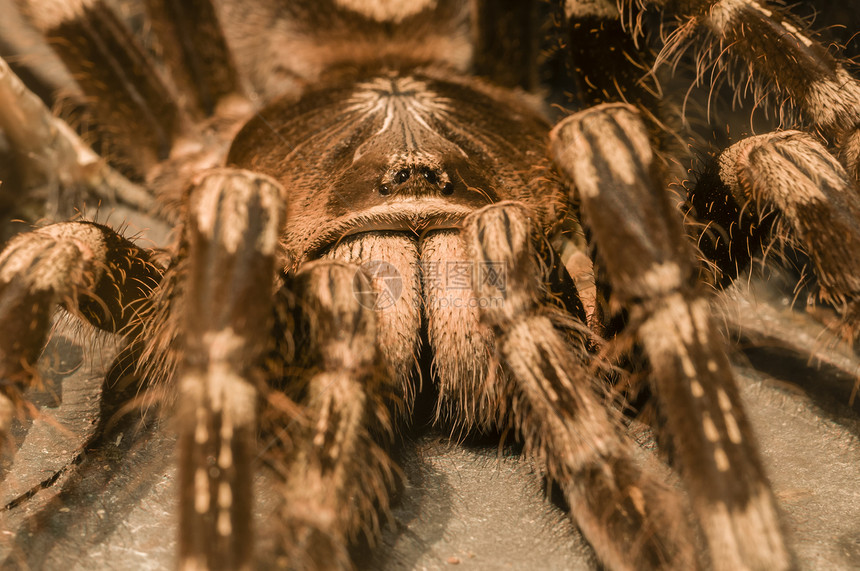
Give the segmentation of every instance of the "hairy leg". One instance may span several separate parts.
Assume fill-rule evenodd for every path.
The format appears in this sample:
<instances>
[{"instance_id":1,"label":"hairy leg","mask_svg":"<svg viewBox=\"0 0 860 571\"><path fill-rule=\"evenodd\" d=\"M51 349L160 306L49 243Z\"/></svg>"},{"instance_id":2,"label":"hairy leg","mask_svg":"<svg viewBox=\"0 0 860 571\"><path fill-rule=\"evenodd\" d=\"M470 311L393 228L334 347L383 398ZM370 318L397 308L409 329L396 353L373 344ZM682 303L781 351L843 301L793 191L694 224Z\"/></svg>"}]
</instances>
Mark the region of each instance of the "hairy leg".
<instances>
[{"instance_id":1,"label":"hairy leg","mask_svg":"<svg viewBox=\"0 0 860 571\"><path fill-rule=\"evenodd\" d=\"M622 3L629 14L635 11L634 4L640 7L656 7L675 20L677 25L666 26L673 31L665 38L665 45L655 65L676 61L692 44L697 53L699 77L716 78L726 72L734 85L751 89L757 103L768 95L788 118L799 112L800 118L825 136L839 151L838 156L855 180L860 180L860 84L847 70L844 62L834 55L811 35L807 24L779 4L763 0L697 0L690 2L677 2L669 0L626 0Z\"/></svg>"},{"instance_id":2,"label":"hairy leg","mask_svg":"<svg viewBox=\"0 0 860 571\"><path fill-rule=\"evenodd\" d=\"M31 221L46 217L53 219L70 214L73 201L81 190L101 200L116 201L145 211L151 208L153 201L148 192L127 180L98 157L67 124L53 116L48 108L12 71L6 61L0 58L0 128L10 143L20 187L16 189L15 208ZM6 193L15 185L15 181L5 180L3 186Z\"/></svg>"},{"instance_id":3,"label":"hairy leg","mask_svg":"<svg viewBox=\"0 0 860 571\"><path fill-rule=\"evenodd\" d=\"M589 228L612 287L611 303L630 312L630 327L644 348L651 370L652 383L680 460L683 476L709 544L714 565L726 569L783 569L793 565L783 539L776 506L740 401L722 338L710 317L707 299L697 290L694 257L675 208L671 204L644 125L633 107L624 105L604 105L575 114L562 121L550 135L557 165L570 181L581 208L585 225Z\"/></svg>"},{"instance_id":4,"label":"hairy leg","mask_svg":"<svg viewBox=\"0 0 860 571\"><path fill-rule=\"evenodd\" d=\"M466 220L465 239L474 261L481 266L499 265L505 279L478 280L474 294L482 299L501 298L502 302L481 307L481 320L494 330L498 355L508 374L496 377L511 404L511 420L522 435L528 453L541 459L550 478L561 486L577 523L604 563L615 569L697 568L694 535L679 494L658 481L633 460L629 441L620 436L619 426L609 415L600 399L594 369L589 367L588 330L580 320L572 316L548 290L549 266L542 264L534 245L543 239L531 221L531 213L519 203L504 202L482 209Z\"/></svg>"},{"instance_id":5,"label":"hairy leg","mask_svg":"<svg viewBox=\"0 0 860 571\"><path fill-rule=\"evenodd\" d=\"M151 262L147 253L106 227L90 223L60 223L18 236L0 253L0 315L7 323L0 334L0 378L4 379L0 392L0 439L4 439L17 406L21 404L21 392L36 381L34 365L45 343L54 309L60 305L97 327L110 331L133 333L137 328L137 318L150 294L157 286L161 278L161 269Z\"/></svg>"},{"instance_id":6,"label":"hairy leg","mask_svg":"<svg viewBox=\"0 0 860 571\"><path fill-rule=\"evenodd\" d=\"M855 183L842 166L814 136L795 131L785 131L750 137L737 143L722 153L716 166L700 177L689 197L698 219L714 221L718 226L705 234L702 244L704 254L717 263L723 284L736 277L739 270L748 265L752 256L776 243L777 250L785 246L797 247L809 255L823 300L834 304L843 314L842 331L851 340L856 339L860 290L860 194Z\"/></svg>"},{"instance_id":7,"label":"hairy leg","mask_svg":"<svg viewBox=\"0 0 860 571\"><path fill-rule=\"evenodd\" d=\"M189 104L195 114L205 116L212 115L218 103L223 97L240 92L238 72L226 42L216 9L211 0L145 0L153 31L159 39L164 55L165 62L170 69L172 77L179 85L180 92L191 95L192 100Z\"/></svg>"},{"instance_id":8,"label":"hairy leg","mask_svg":"<svg viewBox=\"0 0 860 571\"><path fill-rule=\"evenodd\" d=\"M141 176L159 161L167 157L175 139L187 125L177 101L160 77L153 62L137 45L124 25L102 0L79 0L71 2L53 2L42 0L28 0L22 4L24 11L53 47L92 102L99 122L114 146L113 151L132 172Z\"/></svg>"},{"instance_id":9,"label":"hairy leg","mask_svg":"<svg viewBox=\"0 0 860 571\"><path fill-rule=\"evenodd\" d=\"M275 435L276 443L268 454L283 477L281 520L283 540L281 548L292 569L340 569L353 567L347 547L363 536L372 543L379 534L379 513L386 511L393 486L393 466L384 449L390 442L393 432L390 413L394 398L377 342L377 322L370 282L359 267L341 262L327 260L308 263L288 284L297 298L297 331L302 331L300 355L285 382L286 395L296 404L294 412L280 415L277 421L267 420L267 429Z\"/></svg>"},{"instance_id":10,"label":"hairy leg","mask_svg":"<svg viewBox=\"0 0 860 571\"><path fill-rule=\"evenodd\" d=\"M222 169L209 172L190 193L182 244L182 261L170 271L184 276L184 288L175 292L170 306L173 322L161 334L170 336L175 330L183 358L178 364L178 413L180 480L180 567L184 569L251 569L253 538L251 533L253 464L258 425L257 412L263 379L263 357L269 347L278 244L285 217L283 189L275 181L248 171Z\"/></svg>"}]
</instances>

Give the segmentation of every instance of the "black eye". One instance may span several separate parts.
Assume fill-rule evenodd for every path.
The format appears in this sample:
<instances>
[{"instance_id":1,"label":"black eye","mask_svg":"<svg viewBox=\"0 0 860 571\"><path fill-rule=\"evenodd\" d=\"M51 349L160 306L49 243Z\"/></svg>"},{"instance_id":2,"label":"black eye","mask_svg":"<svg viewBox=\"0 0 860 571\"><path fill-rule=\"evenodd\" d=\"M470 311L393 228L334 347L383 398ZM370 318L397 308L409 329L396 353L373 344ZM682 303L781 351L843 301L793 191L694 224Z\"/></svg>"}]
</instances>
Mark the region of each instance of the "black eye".
<instances>
[{"instance_id":1,"label":"black eye","mask_svg":"<svg viewBox=\"0 0 860 571\"><path fill-rule=\"evenodd\" d=\"M378 191L380 195L389 195L390 193L390 188L386 185L384 184L379 187Z\"/></svg>"},{"instance_id":2,"label":"black eye","mask_svg":"<svg viewBox=\"0 0 860 571\"><path fill-rule=\"evenodd\" d=\"M403 183L410 178L410 171L407 169L402 169L396 173L394 177L394 181L398 184L402 184Z\"/></svg>"},{"instance_id":3,"label":"black eye","mask_svg":"<svg viewBox=\"0 0 860 571\"><path fill-rule=\"evenodd\" d=\"M449 182L444 185L442 189L442 193L446 195L450 195L453 194L454 190L454 185L450 182Z\"/></svg>"},{"instance_id":4,"label":"black eye","mask_svg":"<svg viewBox=\"0 0 860 571\"><path fill-rule=\"evenodd\" d=\"M436 172L431 170L424 170L423 173L424 178L431 184L435 184L438 180L438 178Z\"/></svg>"}]
</instances>

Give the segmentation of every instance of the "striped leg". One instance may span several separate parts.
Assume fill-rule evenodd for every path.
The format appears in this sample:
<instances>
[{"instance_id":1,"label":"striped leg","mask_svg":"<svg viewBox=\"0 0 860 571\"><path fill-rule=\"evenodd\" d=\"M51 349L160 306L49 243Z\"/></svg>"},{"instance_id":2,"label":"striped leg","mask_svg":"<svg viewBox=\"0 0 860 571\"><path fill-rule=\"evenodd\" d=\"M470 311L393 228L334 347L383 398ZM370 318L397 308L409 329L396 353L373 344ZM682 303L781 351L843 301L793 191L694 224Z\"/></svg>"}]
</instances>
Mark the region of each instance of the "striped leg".
<instances>
[{"instance_id":1,"label":"striped leg","mask_svg":"<svg viewBox=\"0 0 860 571\"><path fill-rule=\"evenodd\" d=\"M27 192L20 192L15 206L30 220L64 215L73 202L63 191L86 189L100 199L121 202L145 211L152 206L152 200L148 192L130 182L106 165L87 146L68 125L56 118L40 99L26 87L10 68L6 61L0 58L0 129L11 144L15 159L15 167ZM9 197L8 185L14 185L14 181L7 180L3 190Z\"/></svg>"},{"instance_id":2,"label":"striped leg","mask_svg":"<svg viewBox=\"0 0 860 571\"><path fill-rule=\"evenodd\" d=\"M845 319L846 337L856 338L860 307L860 194L846 171L813 136L795 131L786 131L751 137L732 146L721 155L717 168L699 180L691 194L691 201L700 219L713 220L720 226L718 233L707 234L703 245L705 254L717 262L726 279L732 279L764 245L762 240L775 240L801 249L810 256L820 288L822 298L842 309Z\"/></svg>"},{"instance_id":3,"label":"striped leg","mask_svg":"<svg viewBox=\"0 0 860 571\"><path fill-rule=\"evenodd\" d=\"M26 0L23 5L27 15L48 40L89 98L101 126L112 144L117 159L132 172L142 178L150 168L168 156L174 142L187 126L178 103L160 78L153 63L137 45L123 24L101 0L73 0L68 2L49 0Z\"/></svg>"},{"instance_id":4,"label":"striped leg","mask_svg":"<svg viewBox=\"0 0 860 571\"><path fill-rule=\"evenodd\" d=\"M185 358L179 366L180 567L184 569L250 569L253 543L251 534L253 462L257 431L257 412L263 360L271 330L275 262L284 218L284 198L282 188L270 179L245 171L223 169L210 172L191 193L184 240L187 256L174 271L185 274L185 288L174 302L173 313L178 320L179 340Z\"/></svg>"},{"instance_id":5,"label":"striped leg","mask_svg":"<svg viewBox=\"0 0 860 571\"><path fill-rule=\"evenodd\" d=\"M860 179L860 83L846 69L844 65L810 35L805 24L781 6L765 0L698 0L678 4L672 0L637 0L637 5L657 7L676 17L679 25L668 37L657 64L676 59L692 44L704 39L704 43L697 46L700 76L716 77L710 70L714 66L738 85L743 85L743 78L731 75L737 70L751 77L754 99L759 102L766 93L788 111L797 111L805 121L810 122L840 149L840 157L856 181ZM633 0L625 0L626 9L632 10Z\"/></svg>"},{"instance_id":6,"label":"striped leg","mask_svg":"<svg viewBox=\"0 0 860 571\"><path fill-rule=\"evenodd\" d=\"M379 532L378 512L386 511L393 482L393 466L379 443L389 444L392 434L387 374L377 343L377 322L370 282L358 266L327 260L308 263L289 285L299 300L298 330L306 333L296 375L288 380L287 395L299 405L293 417L274 424L273 429L283 434L280 450L274 449L276 465L284 474L282 521L283 553L291 569L343 569L352 567L348 546L364 534L372 544Z\"/></svg>"},{"instance_id":7,"label":"striped leg","mask_svg":"<svg viewBox=\"0 0 860 571\"><path fill-rule=\"evenodd\" d=\"M217 112L230 123L247 112L246 103L234 98L222 110L218 105L240 91L238 76L213 4L210 0L184 0L178 1L148 0L147 5L152 27L163 49L166 65L177 87L191 96L186 100L179 100L148 54L142 50L125 26L103 0L23 0L23 7L30 19L43 34L80 85L101 129L100 133L113 161L138 178L152 178L152 168L166 159L178 161L196 146L176 144L202 136L197 124ZM226 138L219 143L225 146L232 137L232 126L216 123L217 136ZM207 143L213 145L212 135L202 128ZM173 153L175 145L181 150Z\"/></svg>"},{"instance_id":8,"label":"striped leg","mask_svg":"<svg viewBox=\"0 0 860 571\"><path fill-rule=\"evenodd\" d=\"M138 317L161 278L161 269L151 262L147 253L104 226L81 222L56 224L15 237L0 255L0 317L6 322L0 333L0 430L0 443L4 439L24 389L34 382L35 363L45 343L54 309L58 304L97 327L110 331L134 333L139 330Z\"/></svg>"},{"instance_id":9,"label":"striped leg","mask_svg":"<svg viewBox=\"0 0 860 571\"><path fill-rule=\"evenodd\" d=\"M147 6L154 32L158 37L164 53L165 60L182 92L193 96L192 106L203 116L212 115L219 100L228 95L240 92L238 75L212 0L147 0Z\"/></svg>"},{"instance_id":10,"label":"striped leg","mask_svg":"<svg viewBox=\"0 0 860 571\"><path fill-rule=\"evenodd\" d=\"M631 444L620 436L619 427L611 420L599 397L593 371L588 367L587 328L553 301L547 291L548 267L540 263L535 246L541 239L528 209L518 203L504 202L480 209L465 222L466 243L478 268L494 268L498 271L486 275L475 284L475 295L480 301L482 321L494 329L497 351L508 373L496 376L494 390L501 392L512 405L511 418L523 437L527 452L542 460L550 477L561 486L576 522L605 565L613 569L697 569L695 537L679 495L653 477L632 459Z\"/></svg>"},{"instance_id":11,"label":"striped leg","mask_svg":"<svg viewBox=\"0 0 860 571\"><path fill-rule=\"evenodd\" d=\"M643 347L652 371L652 382L682 467L682 476L691 495L693 507L707 537L715 569L784 569L792 566L792 558L784 542L774 500L740 401L722 339L710 317L707 299L697 291L694 259L681 227L681 221L669 201L645 129L635 111L627 105L607 105L580 112L561 122L550 134L555 160L576 191L585 223L590 229L612 286L613 304L629 310L631 325Z\"/></svg>"}]
</instances>

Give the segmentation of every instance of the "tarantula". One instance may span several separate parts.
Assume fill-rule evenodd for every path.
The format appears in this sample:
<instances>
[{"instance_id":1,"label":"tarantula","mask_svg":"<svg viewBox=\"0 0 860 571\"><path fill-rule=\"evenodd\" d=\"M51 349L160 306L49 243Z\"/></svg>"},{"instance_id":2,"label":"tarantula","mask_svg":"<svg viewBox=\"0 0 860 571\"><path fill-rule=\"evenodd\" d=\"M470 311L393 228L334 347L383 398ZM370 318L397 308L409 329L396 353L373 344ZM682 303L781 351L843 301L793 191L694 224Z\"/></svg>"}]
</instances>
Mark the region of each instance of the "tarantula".
<instances>
[{"instance_id":1,"label":"tarantula","mask_svg":"<svg viewBox=\"0 0 860 571\"><path fill-rule=\"evenodd\" d=\"M782 7L755 0L539 2L311 0L253 5L150 0L147 19L157 43L158 64L103 0L29 1L21 7L53 45L86 96L106 164L91 153L71 128L49 116L4 64L0 71L0 126L21 158L21 186L48 172L54 188L101 195L156 212L179 227L177 243L163 255L148 251L104 225L82 221L51 224L13 238L0 255L0 428L6 438L14 417L28 410L21 391L36 382L34 368L57 305L97 328L122 334L127 343L115 375L140 380L145 402L160 402L175 415L179 449L180 566L185 569L251 567L254 460L261 453L277 459L281 559L289 568L350 568L350 547L361 535L376 536L399 477L390 450L429 385L435 399L435 421L473 433L517 433L524 453L538 460L602 563L610 568L786 569L794 564L703 285L729 284L762 244L797 249L810 259L821 297L839 315L830 327L851 341L856 335L860 281L860 83ZM667 185L677 175L675 117L643 79L649 24L664 32L656 64L682 61L687 46L695 45L699 74L724 73L814 132L778 131L742 140L721 153L689 189L687 231ZM686 496L636 460L608 386L624 387L632 369L649 379ZM558 251L558 237L576 223L585 229L595 288L571 278ZM218 18L269 28L270 36L239 32L228 38ZM549 126L550 102L580 109ZM254 53L254 68L239 69L234 53ZM549 56L542 43L552 22L558 43ZM702 268L690 233L711 264ZM260 451L261 430L271 447Z\"/></svg>"}]
</instances>

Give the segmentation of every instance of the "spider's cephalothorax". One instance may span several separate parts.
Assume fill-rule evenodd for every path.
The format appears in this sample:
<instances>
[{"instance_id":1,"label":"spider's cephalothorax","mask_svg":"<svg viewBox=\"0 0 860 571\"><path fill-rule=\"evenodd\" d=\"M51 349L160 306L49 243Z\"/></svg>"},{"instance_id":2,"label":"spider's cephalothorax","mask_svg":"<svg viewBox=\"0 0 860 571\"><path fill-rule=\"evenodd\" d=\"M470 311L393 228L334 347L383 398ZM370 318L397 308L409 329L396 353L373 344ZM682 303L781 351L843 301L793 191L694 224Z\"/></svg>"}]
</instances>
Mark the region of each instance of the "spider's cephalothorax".
<instances>
[{"instance_id":1,"label":"spider's cephalothorax","mask_svg":"<svg viewBox=\"0 0 860 571\"><path fill-rule=\"evenodd\" d=\"M371 1L147 2L147 17L164 63L157 67L103 0L20 2L87 94L101 148L121 174L99 160L0 63L0 128L22 160L13 181L26 188L94 194L157 213L181 228L167 264L103 225L80 221L51 224L11 239L0 257L0 427L5 435L29 385L57 303L95 327L122 334L128 343L119 372L167 394L179 439L180 566L190 569L251 567L254 459L264 453L274 459L280 507L276 561L294 569L351 567L350 545L379 533L378 516L388 510L398 471L390 456L395 435L409 426L420 383L433 387L435 422L468 433L513 433L561 491L573 517L601 561L609 568L788 569L793 561L702 283L727 284L765 242L799 250L810 260L822 298L835 306L834 331L855 338L860 288L860 84L789 15L759 0L668 2L595 2ZM751 83L811 125L821 138L789 130L750 138L727 148L691 189L685 209L709 226L684 225L668 190L678 145L667 129L679 119L640 81L648 43L628 36L659 16L647 11L655 6L678 21L656 61L679 59L694 36L703 36L698 64L749 75ZM647 374L686 495L635 459L629 436L601 395L626 366ZM585 228L596 290L569 276L557 245L574 222ZM573 93L582 109L550 125L548 104ZM614 334L636 345L615 363L602 338ZM692 232L714 271L698 268ZM542 43L551 21L557 42L550 56ZM12 204L23 214L33 200ZM259 435L274 443L261 450Z\"/></svg>"}]
</instances>

